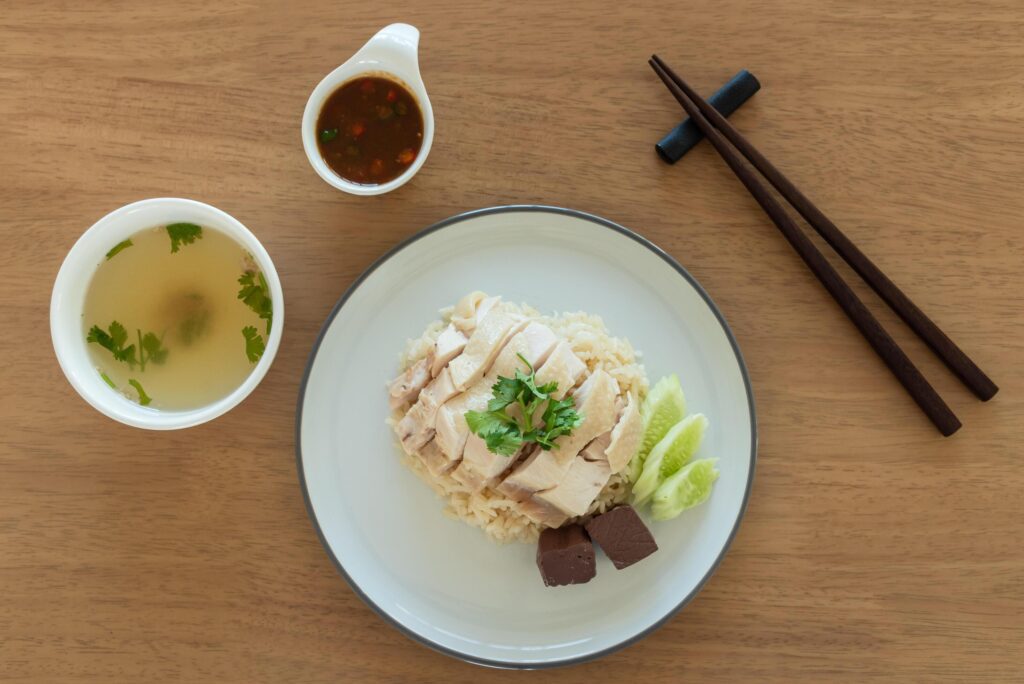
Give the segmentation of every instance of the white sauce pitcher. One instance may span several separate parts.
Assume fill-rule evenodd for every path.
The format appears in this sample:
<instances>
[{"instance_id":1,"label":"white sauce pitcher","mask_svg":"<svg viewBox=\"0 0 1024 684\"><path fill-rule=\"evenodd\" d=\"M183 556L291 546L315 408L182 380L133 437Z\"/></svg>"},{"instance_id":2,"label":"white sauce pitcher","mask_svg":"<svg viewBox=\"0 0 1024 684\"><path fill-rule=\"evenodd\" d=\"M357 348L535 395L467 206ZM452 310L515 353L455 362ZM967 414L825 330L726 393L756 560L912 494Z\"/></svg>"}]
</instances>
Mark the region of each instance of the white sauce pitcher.
<instances>
[{"instance_id":1,"label":"white sauce pitcher","mask_svg":"<svg viewBox=\"0 0 1024 684\"><path fill-rule=\"evenodd\" d=\"M409 24L395 23L382 29L348 60L328 74L315 88L307 101L302 120L302 136L303 146L310 163L320 177L335 188L357 195L373 195L386 193L401 186L410 180L423 165L429 153L434 133L434 120L432 108L420 73L418 59L419 30ZM421 147L409 168L396 178L382 184L362 184L349 181L335 173L324 160L318 147L316 125L321 110L326 100L343 84L358 77L374 75L384 76L403 84L414 97L422 111L424 129Z\"/></svg>"}]
</instances>

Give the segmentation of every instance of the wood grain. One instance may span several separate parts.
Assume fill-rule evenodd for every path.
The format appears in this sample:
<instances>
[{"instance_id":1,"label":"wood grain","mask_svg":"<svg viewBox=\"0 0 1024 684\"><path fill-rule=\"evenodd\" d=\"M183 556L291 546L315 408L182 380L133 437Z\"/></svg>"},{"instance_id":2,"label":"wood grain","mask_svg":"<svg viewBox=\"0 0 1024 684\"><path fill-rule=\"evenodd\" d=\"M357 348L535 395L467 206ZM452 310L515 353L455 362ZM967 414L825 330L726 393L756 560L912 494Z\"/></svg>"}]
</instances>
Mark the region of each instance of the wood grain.
<instances>
[{"instance_id":1,"label":"wood grain","mask_svg":"<svg viewBox=\"0 0 1024 684\"><path fill-rule=\"evenodd\" d=\"M1020 445L1024 440L1024 232L1024 16L1015 0L711 2L490 2L365 6L340 3L225 2L6 3L0 15L0 208L2 236L0 302L6 315L0 370L0 681L274 681L491 682L517 676L468 666L422 648L386 626L344 585L318 544L303 507L293 462L293 415L300 374L319 325L342 290L375 258L417 229L461 210L503 203L551 203L595 212L643 232L678 258L709 290L734 328L751 370L762 428L758 473L746 519L724 563L693 604L653 636L598 663L530 675L536 681L931 681L1010 682L1024 670L1024 513ZM254 229L275 259L285 287L289 319L278 360L255 395L212 425L156 436L111 423L81 401L62 377L49 344L47 311L53 278L67 249L93 220L130 200L163 195L194 197L224 209ZM731 120L866 251L1003 389L988 405L975 400L866 288L857 289L965 423L957 436L940 438L706 142L672 168L659 161L652 146L679 117L678 107L645 63L655 50L705 95L745 66L765 87ZM302 152L297 125L310 88L380 27L399 19L422 28L422 65L439 124L431 157L415 182L388 196L361 199L336 193L314 175Z\"/></svg>"}]
</instances>

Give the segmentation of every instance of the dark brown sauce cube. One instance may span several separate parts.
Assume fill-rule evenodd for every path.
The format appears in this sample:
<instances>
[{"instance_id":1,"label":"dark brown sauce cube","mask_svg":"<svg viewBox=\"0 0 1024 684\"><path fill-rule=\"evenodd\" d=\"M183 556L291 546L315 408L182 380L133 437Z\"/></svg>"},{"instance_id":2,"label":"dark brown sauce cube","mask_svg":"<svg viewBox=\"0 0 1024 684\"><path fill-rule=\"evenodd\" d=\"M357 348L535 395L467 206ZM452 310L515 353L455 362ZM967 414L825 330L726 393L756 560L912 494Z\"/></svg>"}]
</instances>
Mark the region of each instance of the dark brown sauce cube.
<instances>
[{"instance_id":1,"label":"dark brown sauce cube","mask_svg":"<svg viewBox=\"0 0 1024 684\"><path fill-rule=\"evenodd\" d=\"M632 507L628 505L621 505L591 519L586 525L586 530L592 540L599 545L617 569L622 569L631 565L654 553L658 548L649 530Z\"/></svg>"},{"instance_id":2,"label":"dark brown sauce cube","mask_svg":"<svg viewBox=\"0 0 1024 684\"><path fill-rule=\"evenodd\" d=\"M587 583L596 575L596 565L594 548L582 527L578 523L557 528L547 528L542 531L539 539L536 560L545 586L558 586Z\"/></svg>"}]
</instances>

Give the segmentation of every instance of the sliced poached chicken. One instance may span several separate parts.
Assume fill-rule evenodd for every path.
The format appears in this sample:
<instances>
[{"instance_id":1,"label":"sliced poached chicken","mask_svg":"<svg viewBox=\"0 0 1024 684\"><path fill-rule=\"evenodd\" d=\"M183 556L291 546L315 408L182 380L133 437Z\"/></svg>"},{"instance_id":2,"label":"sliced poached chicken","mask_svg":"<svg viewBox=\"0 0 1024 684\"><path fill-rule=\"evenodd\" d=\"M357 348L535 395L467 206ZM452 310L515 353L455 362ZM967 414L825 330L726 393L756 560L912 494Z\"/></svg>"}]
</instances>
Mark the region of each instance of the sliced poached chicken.
<instances>
[{"instance_id":1,"label":"sliced poached chicken","mask_svg":"<svg viewBox=\"0 0 1024 684\"><path fill-rule=\"evenodd\" d=\"M619 387L613 376L600 369L588 375L586 366L567 341L560 340L549 327L500 306L500 298L473 291L453 306L449 324L441 331L427 355L409 367L389 384L389 402L393 410L411 406L395 428L405 451L418 457L432 477L450 475L473 493L491 485L513 500L526 517L550 527L559 527L569 519L584 515L611 477L626 467L642 439L643 425L638 402L632 395L619 396ZM561 399L572 393L583 422L571 434L558 439L556 448L546 451L531 443L521 453L506 457L490 452L482 438L470 433L464 414L470 410L485 410L498 376L513 377L517 369L524 369L520 354L536 369L537 386L553 382L558 385L552 399ZM518 408L511 406L508 411L515 416Z\"/></svg>"},{"instance_id":2,"label":"sliced poached chicken","mask_svg":"<svg viewBox=\"0 0 1024 684\"><path fill-rule=\"evenodd\" d=\"M560 400L573 389L586 370L586 365L575 355L568 342L560 341L550 355L545 363L537 370L536 379L536 385L541 386L553 381L557 383L558 389L552 394L553 398Z\"/></svg>"},{"instance_id":3,"label":"sliced poached chicken","mask_svg":"<svg viewBox=\"0 0 1024 684\"><path fill-rule=\"evenodd\" d=\"M478 436L470 433L464 447L462 463L452 476L473 492L495 484L502 474L516 463L518 454L508 457L493 453L488 449L484 440ZM585 364L575 356L567 342L558 341L537 372L537 385L540 386L553 380L559 383L558 390L551 395L557 399L562 398L576 383L578 379L586 370ZM542 423L542 418L537 414L535 423ZM510 411L515 413L516 407L510 407ZM544 375L544 369L549 369L548 373Z\"/></svg>"},{"instance_id":4,"label":"sliced poached chicken","mask_svg":"<svg viewBox=\"0 0 1024 684\"><path fill-rule=\"evenodd\" d=\"M617 416L616 401L619 391L618 383L604 370L596 370L575 393L576 409L583 417L582 423L568 436L560 438L555 449L547 451L538 448L498 486L498 491L517 501L523 501L535 493L551 489L560 483L581 450L593 440L613 428Z\"/></svg>"},{"instance_id":5,"label":"sliced poached chicken","mask_svg":"<svg viewBox=\"0 0 1024 684\"><path fill-rule=\"evenodd\" d=\"M430 380L438 375L452 359L459 355L467 344L467 338L450 323L441 333L426 356L410 366L389 385L389 404L391 409L395 410L416 401L420 393Z\"/></svg>"},{"instance_id":6,"label":"sliced poached chicken","mask_svg":"<svg viewBox=\"0 0 1024 684\"><path fill-rule=\"evenodd\" d=\"M593 440L580 452L580 456L586 460L591 461L608 460L606 453L612 438L612 432L606 432Z\"/></svg>"},{"instance_id":7,"label":"sliced poached chicken","mask_svg":"<svg viewBox=\"0 0 1024 684\"><path fill-rule=\"evenodd\" d=\"M438 408L457 393L448 368L446 366L420 393L416 402L396 425L396 432L403 447L407 453L413 454L434 437L435 423Z\"/></svg>"},{"instance_id":8,"label":"sliced poached chicken","mask_svg":"<svg viewBox=\"0 0 1024 684\"><path fill-rule=\"evenodd\" d=\"M480 474L487 478L500 474L511 462L510 458L489 453L482 439L471 434L465 418L466 411L473 410L480 411L485 410L492 395L492 387L500 376L513 377L517 368L525 370L520 355L532 365L543 363L557 343L557 337L548 327L532 321L520 332L514 334L498 355L488 373L464 393L452 399L438 410L435 423L435 440L443 453L452 461L462 460L467 442L471 437L479 441L484 453L479 453L480 459L467 467L466 473L479 466L484 470ZM492 473L498 465L504 466ZM491 455L501 460L490 459ZM474 453L481 451L474 448Z\"/></svg>"},{"instance_id":9,"label":"sliced poached chicken","mask_svg":"<svg viewBox=\"0 0 1024 684\"><path fill-rule=\"evenodd\" d=\"M435 441L431 440L419 449L418 455L424 463L431 475L437 477L450 472L456 463L448 460L438 447Z\"/></svg>"},{"instance_id":10,"label":"sliced poached chicken","mask_svg":"<svg viewBox=\"0 0 1024 684\"><path fill-rule=\"evenodd\" d=\"M631 395L627 395L626 404L618 412L619 416L614 428L591 441L578 455L557 485L547 490L538 492L520 503L520 510L533 520L552 527L562 526L569 518L583 516L612 475L622 471L636 452L642 437L643 423L638 406Z\"/></svg>"},{"instance_id":11,"label":"sliced poached chicken","mask_svg":"<svg viewBox=\"0 0 1024 684\"><path fill-rule=\"evenodd\" d=\"M475 291L460 299L452 310L451 323L459 330L468 336L472 333L478 322L484 318L494 306L500 301L500 296L490 297L480 291Z\"/></svg>"},{"instance_id":12,"label":"sliced poached chicken","mask_svg":"<svg viewBox=\"0 0 1024 684\"><path fill-rule=\"evenodd\" d=\"M551 527L559 527L569 518L584 515L610 478L611 472L608 461L602 458L591 461L586 459L582 453L573 460L561 481L554 487L548 490L536 493L519 504L520 510L531 519Z\"/></svg>"},{"instance_id":13,"label":"sliced poached chicken","mask_svg":"<svg viewBox=\"0 0 1024 684\"><path fill-rule=\"evenodd\" d=\"M627 396L626 404L614 428L610 434L610 442L605 450L605 456L608 461L612 474L616 474L624 470L638 450L643 434L643 421L639 408L639 403L631 394Z\"/></svg>"},{"instance_id":14,"label":"sliced poached chicken","mask_svg":"<svg viewBox=\"0 0 1024 684\"><path fill-rule=\"evenodd\" d=\"M528 319L520 315L502 311L499 307L490 311L477 325L460 355L453 359L448 365L454 385L459 391L463 391L482 377L492 365L507 340L527 323Z\"/></svg>"},{"instance_id":15,"label":"sliced poached chicken","mask_svg":"<svg viewBox=\"0 0 1024 684\"><path fill-rule=\"evenodd\" d=\"M492 362L506 340L516 327L522 327L528 321L523 317L492 309L468 339L461 354L452 359L421 392L416 402L399 422L396 431L407 453L412 454L434 437L438 408L462 390L455 378L457 371L460 378L480 376ZM467 354L471 354L473 358L466 360Z\"/></svg>"},{"instance_id":16,"label":"sliced poached chicken","mask_svg":"<svg viewBox=\"0 0 1024 684\"><path fill-rule=\"evenodd\" d=\"M467 337L452 324L449 324L441 333L426 360L429 360L431 377L435 377L455 358L462 353L468 341Z\"/></svg>"},{"instance_id":17,"label":"sliced poached chicken","mask_svg":"<svg viewBox=\"0 0 1024 684\"><path fill-rule=\"evenodd\" d=\"M428 357L425 357L409 367L389 384L389 406L394 411L404 405L414 402L431 378L431 374Z\"/></svg>"}]
</instances>

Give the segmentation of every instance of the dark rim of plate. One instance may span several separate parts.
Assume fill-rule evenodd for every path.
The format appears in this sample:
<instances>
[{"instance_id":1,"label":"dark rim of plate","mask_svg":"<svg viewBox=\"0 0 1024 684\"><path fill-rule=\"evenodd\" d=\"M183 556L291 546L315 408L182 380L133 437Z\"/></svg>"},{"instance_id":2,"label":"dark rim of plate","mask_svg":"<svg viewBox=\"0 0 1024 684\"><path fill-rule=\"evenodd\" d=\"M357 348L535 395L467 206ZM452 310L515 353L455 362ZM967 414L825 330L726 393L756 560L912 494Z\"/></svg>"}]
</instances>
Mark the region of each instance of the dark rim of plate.
<instances>
[{"instance_id":1,"label":"dark rim of plate","mask_svg":"<svg viewBox=\"0 0 1024 684\"><path fill-rule=\"evenodd\" d=\"M295 439L298 476L307 512L322 545L339 572L356 594L383 619L408 637L438 652L471 663L494 668L531 670L573 665L598 659L638 642L665 624L695 597L714 573L734 539L746 510L754 476L758 440L754 398L747 368L735 338L724 317L707 293L678 261L647 239L624 227L601 217L576 210L544 205L507 205L474 210L455 215L440 221L403 240L371 264L349 287L338 301L324 323L311 350L300 386L296 414ZM640 632L616 644L591 654L554 661L528 663L481 658L455 650L431 641L402 625L372 601L351 578L325 538L312 505L306 483L301 446L301 431L304 399L310 374L326 332L351 296L374 271L398 253L426 236L457 223L482 216L509 212L530 212L549 213L575 217L615 231L646 247L673 268L696 290L714 314L728 339L740 369L746 391L751 422L751 445L749 473L740 509L726 542L708 571L687 596L659 620Z\"/></svg>"}]
</instances>

